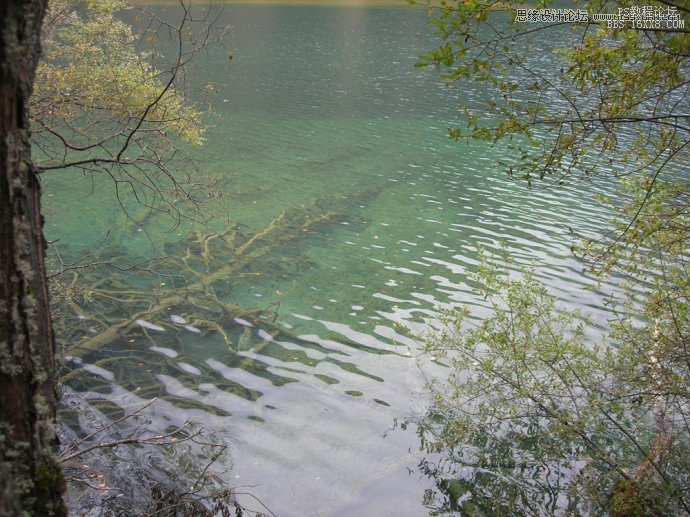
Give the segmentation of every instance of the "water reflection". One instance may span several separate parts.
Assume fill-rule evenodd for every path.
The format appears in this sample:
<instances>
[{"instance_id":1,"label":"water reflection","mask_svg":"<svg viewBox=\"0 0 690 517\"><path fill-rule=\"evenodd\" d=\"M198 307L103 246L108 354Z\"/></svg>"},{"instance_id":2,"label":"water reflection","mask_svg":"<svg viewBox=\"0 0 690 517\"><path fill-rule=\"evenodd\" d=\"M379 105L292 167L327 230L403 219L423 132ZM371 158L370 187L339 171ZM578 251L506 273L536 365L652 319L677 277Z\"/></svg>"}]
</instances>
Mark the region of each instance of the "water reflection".
<instances>
[{"instance_id":1,"label":"water reflection","mask_svg":"<svg viewBox=\"0 0 690 517\"><path fill-rule=\"evenodd\" d=\"M167 276L94 270L60 280L67 291L71 283L85 287L58 301L57 330L70 358L65 385L89 399L107 401L111 408L159 397L150 425L161 428L195 418L230 444L234 467L224 473L223 483L247 486L280 515L420 515L424 484L405 469L416 466L414 433L393 433L381 438L396 418L423 410L425 378L417 366L422 360L426 372L443 376L444 368L421 354L417 337L432 329L441 311L467 305L479 316L484 306L467 275L476 270L478 245L496 251L503 240L519 262L537 261L540 278L571 307L585 307L604 322L596 293L582 290L593 285L570 254L569 226L592 234L607 216L579 187L531 190L508 181L494 165L507 149L447 142L443 129L453 118L453 97L465 93L442 86L433 71L413 68L417 56L435 44L423 11L412 9L382 9L227 5L223 21L233 26L230 45L235 56L229 68L225 52L212 53L199 64L199 80L214 82L220 88L217 119L200 158L216 178L223 193L208 207L216 217L209 227L157 233L155 218L146 234L124 230L107 188L90 195L71 179L47 179L45 191L60 194L49 198L48 239L59 239L65 257L98 243L110 232L101 254L125 262L156 253L155 267ZM67 208L77 204L95 220L87 233Z\"/></svg>"}]
</instances>

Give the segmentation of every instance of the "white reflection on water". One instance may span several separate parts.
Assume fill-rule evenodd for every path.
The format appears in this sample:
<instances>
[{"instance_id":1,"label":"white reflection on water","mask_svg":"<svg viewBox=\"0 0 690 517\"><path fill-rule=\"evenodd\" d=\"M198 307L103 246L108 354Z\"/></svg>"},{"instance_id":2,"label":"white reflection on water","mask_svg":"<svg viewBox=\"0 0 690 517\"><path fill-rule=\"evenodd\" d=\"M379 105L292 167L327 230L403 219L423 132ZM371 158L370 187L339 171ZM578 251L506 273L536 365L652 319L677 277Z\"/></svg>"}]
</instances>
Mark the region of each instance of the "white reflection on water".
<instances>
[{"instance_id":1,"label":"white reflection on water","mask_svg":"<svg viewBox=\"0 0 690 517\"><path fill-rule=\"evenodd\" d=\"M447 142L443 127L455 120L454 105L458 95L481 95L439 83L434 71L414 68L416 57L435 45L424 14L420 10L228 5L221 21L233 26L230 44L236 57L228 68L225 51L199 58L198 79L215 83L227 103L219 104L200 159L224 192L211 229L220 230L229 221L247 235L265 228L286 208L315 207L333 217L330 223L316 226L228 280L225 301L253 310L268 308L271 326L239 317L223 322L227 338L201 321L172 331L148 320L136 321L142 327L130 340L156 339L153 344L131 350L133 366L146 351L165 361L152 375L163 394L174 396L155 405L152 422L162 428L194 418L231 443L232 470L223 473L226 484L246 485L279 516L368 515L414 516L423 514L422 493L428 482L407 474L416 464L417 437L413 432L384 434L396 419L424 411L426 376L444 376L445 370L420 353L421 345L413 335L425 336L438 325L439 311L468 305L478 317L485 309L468 275L477 270L479 245L496 252L503 241L519 263L537 262L539 278L570 307L585 307L604 323L600 299L570 253L569 226L592 234L607 217L582 186L532 190L508 181L494 165L496 158L507 158L505 149ZM140 234L129 235L118 227L118 209L103 193L84 198L72 180L47 179L45 188L64 190L65 196L49 198L48 237L88 248L110 230L133 256L146 256L152 244ZM124 407L140 399L135 391L152 386L123 387L125 378L146 372L110 370L88 363L82 367L111 385L107 394L84 391L87 397L102 398ZM157 246L184 239L185 232L155 235ZM74 213L77 207L94 218L86 233ZM207 319L222 318L209 308Z\"/></svg>"}]
</instances>

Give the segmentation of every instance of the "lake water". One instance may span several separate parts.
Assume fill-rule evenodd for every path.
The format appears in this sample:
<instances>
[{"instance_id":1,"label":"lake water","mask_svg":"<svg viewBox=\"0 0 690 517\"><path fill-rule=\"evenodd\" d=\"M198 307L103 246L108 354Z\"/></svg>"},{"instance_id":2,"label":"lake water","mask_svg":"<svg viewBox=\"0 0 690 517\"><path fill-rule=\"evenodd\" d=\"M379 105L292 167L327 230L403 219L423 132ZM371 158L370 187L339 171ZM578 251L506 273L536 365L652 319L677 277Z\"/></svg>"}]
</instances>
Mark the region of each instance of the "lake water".
<instances>
[{"instance_id":1,"label":"lake water","mask_svg":"<svg viewBox=\"0 0 690 517\"><path fill-rule=\"evenodd\" d=\"M456 121L455 105L460 97L483 98L476 86L444 86L433 69L414 68L417 57L437 44L425 10L408 7L335 7L237 4L226 6L220 23L232 26L227 45L235 59L220 48L198 58L191 79L200 86L212 81L217 89L205 147L197 153L205 171L217 181L206 209L210 226L160 231L166 221L150 217L145 228L126 221L107 184L64 172L45 179L46 232L66 257L94 249L97 256L133 262L156 256L171 275L184 275L193 288L189 297L165 299L178 279L101 270L80 274L75 281L100 285L77 299L83 317L63 307L58 314L61 343L86 343L106 330L109 321L130 321L95 351L68 351L66 393L80 394L111 417L134 409L158 395L147 425L159 430L194 418L229 445L229 455L212 469L220 481L251 493L280 516L424 516L422 497L430 482L408 472L419 462L415 432L390 431L395 420L424 412L426 379L444 375L444 368L422 354L418 337L433 328L441 310L470 304L481 314L481 304L467 277L477 266L478 245L498 251L501 240L519 262L537 261L538 275L569 308L580 307L604 322L597 294L583 288L594 285L571 254L569 228L595 233L608 216L591 198L589 185L531 189L509 181L495 162L508 156L503 148L448 141L445 128ZM163 331L130 322L137 313L164 300L166 306L143 319ZM241 501L260 510L259 505L248 496Z\"/></svg>"}]
</instances>

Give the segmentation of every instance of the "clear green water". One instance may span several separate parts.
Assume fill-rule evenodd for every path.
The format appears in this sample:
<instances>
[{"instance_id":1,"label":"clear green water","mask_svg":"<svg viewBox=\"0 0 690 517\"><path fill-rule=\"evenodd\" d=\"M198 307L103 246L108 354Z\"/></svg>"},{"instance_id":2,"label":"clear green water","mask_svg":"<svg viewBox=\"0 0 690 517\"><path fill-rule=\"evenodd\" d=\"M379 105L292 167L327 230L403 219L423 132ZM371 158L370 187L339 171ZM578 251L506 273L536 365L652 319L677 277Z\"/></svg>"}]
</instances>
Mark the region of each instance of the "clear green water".
<instances>
[{"instance_id":1,"label":"clear green water","mask_svg":"<svg viewBox=\"0 0 690 517\"><path fill-rule=\"evenodd\" d=\"M200 84L213 81L219 89L206 145L197 155L224 195L206 207L212 217L208 232L236 224L245 237L262 230L286 209L303 208L332 215L330 221L310 227L228 278L218 296L248 310L271 306L270 320L290 333L271 337L269 328L221 317L210 308L205 316L223 327L231 346L218 330L203 325L181 304L151 320L167 330L146 332L134 324L102 351L83 357L86 373L68 386L89 398L129 409L153 395L169 395L156 405L152 424L161 428L193 417L229 443L231 461L216 469L227 484L252 486L249 490L280 516L365 515L423 516L422 495L428 483L407 472L417 464L415 433L397 431L383 437L394 421L423 411L425 377L444 374L444 369L420 354L421 344L398 323L421 335L433 328L440 310L469 304L482 310L466 276L477 264L477 245L496 250L503 239L517 260L538 262L540 276L568 307L583 307L604 322L597 295L583 288L592 285L571 255L568 227L594 233L608 217L591 198L590 186L532 189L508 181L494 163L505 155L500 148L449 142L444 128L455 121L455 103L460 96L481 99L481 90L441 85L433 70L413 68L416 58L436 43L424 11L411 8L351 8L227 5L221 22L232 26L228 45L235 59L220 49L198 59L192 78ZM127 223L108 186L62 173L46 179L44 188L48 238L72 249L93 248L105 239L135 261L171 249L183 249L188 227L161 233L164 222L151 221L145 232ZM191 332L170 322L172 313L196 320L203 334ZM109 361L108 357L128 357L127 361ZM86 326L86 334L100 329Z\"/></svg>"}]
</instances>

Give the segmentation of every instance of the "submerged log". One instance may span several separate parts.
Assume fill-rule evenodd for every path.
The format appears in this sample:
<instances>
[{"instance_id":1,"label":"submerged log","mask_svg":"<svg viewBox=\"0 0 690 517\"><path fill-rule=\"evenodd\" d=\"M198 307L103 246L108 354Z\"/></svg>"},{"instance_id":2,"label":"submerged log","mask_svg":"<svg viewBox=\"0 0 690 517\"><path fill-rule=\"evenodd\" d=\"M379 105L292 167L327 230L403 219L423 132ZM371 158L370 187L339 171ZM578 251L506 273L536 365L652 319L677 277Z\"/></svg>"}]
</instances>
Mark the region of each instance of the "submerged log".
<instances>
[{"instance_id":1,"label":"submerged log","mask_svg":"<svg viewBox=\"0 0 690 517\"><path fill-rule=\"evenodd\" d=\"M154 302L150 307L139 310L118 322L112 322L107 328L93 336L86 336L82 341L71 345L68 352L73 356L82 356L90 351L99 349L114 341L126 330L136 324L137 320L155 319L159 314L191 299L204 300L217 307L230 316L245 319L256 324L261 311L245 309L237 305L219 300L213 291L213 285L218 282L227 280L251 263L260 259L276 249L301 237L314 226L332 221L335 213L316 210L314 206L311 210L286 209L265 228L255 233L234 250L225 250L230 252L230 257L222 261L225 265L207 274L200 274L183 261L177 260L178 275L189 278L191 272L195 273L196 281L183 287L168 291L166 295ZM260 325L271 329L271 334L288 333L286 328L261 318ZM211 238L202 240L203 251L199 258L209 263L213 258L209 245ZM226 239L224 234L214 234L212 238L221 237L221 242L237 242L237 229L231 229ZM78 315L82 318L86 318L85 311L81 309Z\"/></svg>"}]
</instances>

